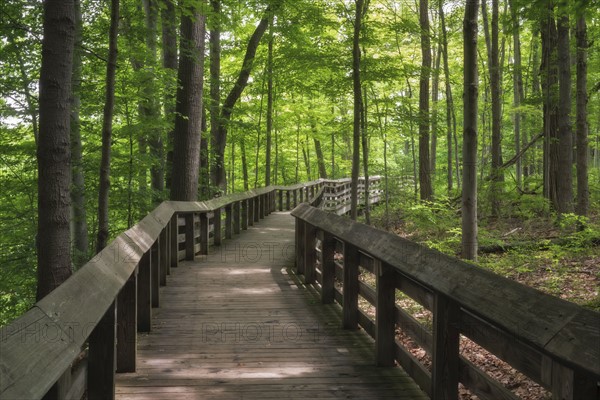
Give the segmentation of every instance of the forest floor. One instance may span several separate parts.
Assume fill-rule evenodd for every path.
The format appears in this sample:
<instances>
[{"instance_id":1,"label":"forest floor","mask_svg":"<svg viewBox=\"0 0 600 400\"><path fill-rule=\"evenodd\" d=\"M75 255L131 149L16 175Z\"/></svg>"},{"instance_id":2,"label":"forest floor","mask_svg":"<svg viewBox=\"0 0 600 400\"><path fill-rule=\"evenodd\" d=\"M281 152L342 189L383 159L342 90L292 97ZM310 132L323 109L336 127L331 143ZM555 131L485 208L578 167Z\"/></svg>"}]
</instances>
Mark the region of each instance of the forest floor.
<instances>
[{"instance_id":1,"label":"forest floor","mask_svg":"<svg viewBox=\"0 0 600 400\"><path fill-rule=\"evenodd\" d=\"M479 221L481 251L477 264L498 274L544 292L595 310L600 312L600 215L597 209L586 222L585 229L578 229L581 221L577 216L570 215L560 221L549 215L537 215L532 218L505 217ZM453 208L438 204L400 206L391 212L386 224L381 208L374 214L373 225L386 229L403 237L457 257L460 250L460 226L459 213ZM545 389L465 337L461 337L461 354L470 361L524 400L537 400L550 399L551 395ZM431 326L432 314L409 298L400 298L397 302L425 326ZM424 350L399 330L398 338L413 355L429 368L431 364L431 358ZM460 400L473 400L479 398L460 385Z\"/></svg>"}]
</instances>

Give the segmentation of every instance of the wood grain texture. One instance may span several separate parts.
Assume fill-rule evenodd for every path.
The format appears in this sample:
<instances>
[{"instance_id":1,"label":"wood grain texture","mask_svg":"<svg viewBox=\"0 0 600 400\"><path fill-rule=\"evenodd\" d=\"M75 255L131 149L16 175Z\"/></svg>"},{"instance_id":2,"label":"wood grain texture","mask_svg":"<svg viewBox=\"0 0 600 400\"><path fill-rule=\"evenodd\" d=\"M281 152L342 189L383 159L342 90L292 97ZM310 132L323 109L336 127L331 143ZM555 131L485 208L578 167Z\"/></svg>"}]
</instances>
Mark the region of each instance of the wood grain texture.
<instances>
[{"instance_id":1,"label":"wood grain texture","mask_svg":"<svg viewBox=\"0 0 600 400\"><path fill-rule=\"evenodd\" d=\"M205 258L192 262L182 262L169 278L169 286L161 288L161 308L155 310L152 333L139 336L137 373L117 375L117 399L177 399L250 398L260 399L307 398L362 398L426 399L425 395L400 368L377 368L373 360L374 342L361 331L345 331L341 329L341 314L339 306L333 304L322 306L313 288L305 287L295 275L289 273L294 263L294 222L288 213L273 213L258 224L215 249Z\"/></svg>"}]
</instances>

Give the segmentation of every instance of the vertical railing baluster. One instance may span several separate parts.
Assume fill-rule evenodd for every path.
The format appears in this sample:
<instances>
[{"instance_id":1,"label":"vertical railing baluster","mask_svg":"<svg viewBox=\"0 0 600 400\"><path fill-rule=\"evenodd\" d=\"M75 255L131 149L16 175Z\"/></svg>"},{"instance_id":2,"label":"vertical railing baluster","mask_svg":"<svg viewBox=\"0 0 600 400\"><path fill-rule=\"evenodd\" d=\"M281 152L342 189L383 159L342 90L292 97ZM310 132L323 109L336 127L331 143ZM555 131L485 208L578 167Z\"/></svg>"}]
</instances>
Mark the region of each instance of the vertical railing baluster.
<instances>
[{"instance_id":1,"label":"vertical railing baluster","mask_svg":"<svg viewBox=\"0 0 600 400\"><path fill-rule=\"evenodd\" d=\"M454 400L458 399L459 358L459 326L460 310L456 303L446 296L440 293L435 293L434 298L433 311L433 339L432 392L432 399L437 400Z\"/></svg>"},{"instance_id":2,"label":"vertical railing baluster","mask_svg":"<svg viewBox=\"0 0 600 400\"><path fill-rule=\"evenodd\" d=\"M178 237L179 233L178 224L178 214L174 213L171 219L170 226L170 264L171 268L177 268L179 261L179 246Z\"/></svg>"},{"instance_id":3,"label":"vertical railing baluster","mask_svg":"<svg viewBox=\"0 0 600 400\"><path fill-rule=\"evenodd\" d=\"M389 367L394 366L395 352L395 293L396 287L394 271L390 266L374 258L374 270L376 278L376 364L379 366Z\"/></svg>"},{"instance_id":4,"label":"vertical railing baluster","mask_svg":"<svg viewBox=\"0 0 600 400\"><path fill-rule=\"evenodd\" d=\"M213 242L215 246L217 246L221 245L222 241L222 213L220 207L219 209L215 209L213 215Z\"/></svg>"},{"instance_id":5,"label":"vertical railing baluster","mask_svg":"<svg viewBox=\"0 0 600 400\"><path fill-rule=\"evenodd\" d=\"M230 240L233 236L232 232L233 214L233 208L231 204L229 204L225 206L225 238Z\"/></svg>"},{"instance_id":6,"label":"vertical railing baluster","mask_svg":"<svg viewBox=\"0 0 600 400\"><path fill-rule=\"evenodd\" d=\"M305 244L304 239L305 241L304 231L305 233L305 222L299 218L296 218L295 236L296 248L296 261L295 265L296 269L296 273L303 276L304 272Z\"/></svg>"},{"instance_id":7,"label":"vertical railing baluster","mask_svg":"<svg viewBox=\"0 0 600 400\"><path fill-rule=\"evenodd\" d=\"M322 288L321 300L323 304L330 304L334 302L335 298L335 288L334 284L335 278L335 258L334 260L336 240L329 232L324 231L323 236L321 252Z\"/></svg>"},{"instance_id":8,"label":"vertical railing baluster","mask_svg":"<svg viewBox=\"0 0 600 400\"><path fill-rule=\"evenodd\" d=\"M151 261L151 275L152 273L151 282L151 288L152 296L151 294L152 303L152 307L156 308L159 307L160 300L159 295L160 281L159 248L158 238L151 247L150 251Z\"/></svg>"},{"instance_id":9,"label":"vertical railing baluster","mask_svg":"<svg viewBox=\"0 0 600 400\"><path fill-rule=\"evenodd\" d=\"M241 228L242 230L246 230L248 229L249 213L249 208L250 210L249 203L249 199L243 199L241 205Z\"/></svg>"},{"instance_id":10,"label":"vertical railing baluster","mask_svg":"<svg viewBox=\"0 0 600 400\"><path fill-rule=\"evenodd\" d=\"M233 233L235 234L239 234L241 230L240 228L241 226L240 213L241 215L241 202L243 201L236 201L233 205Z\"/></svg>"},{"instance_id":11,"label":"vertical railing baluster","mask_svg":"<svg viewBox=\"0 0 600 400\"><path fill-rule=\"evenodd\" d=\"M358 297L359 285L358 281L359 259L359 252L357 247L347 242L344 242L343 275L343 329L358 329Z\"/></svg>"},{"instance_id":12,"label":"vertical railing baluster","mask_svg":"<svg viewBox=\"0 0 600 400\"><path fill-rule=\"evenodd\" d=\"M195 254L195 240L194 235L195 237L194 226L194 213L186 213L185 216L185 259L190 261L194 260ZM200 216L205 215L204 213Z\"/></svg>"},{"instance_id":13,"label":"vertical railing baluster","mask_svg":"<svg viewBox=\"0 0 600 400\"><path fill-rule=\"evenodd\" d=\"M110 306L94 329L89 337L88 363L87 378L87 399L92 400L109 400L115 398L116 347L116 307L114 301Z\"/></svg>"},{"instance_id":14,"label":"vertical railing baluster","mask_svg":"<svg viewBox=\"0 0 600 400\"><path fill-rule=\"evenodd\" d=\"M151 330L152 307L151 278L152 278L151 271L151 262L150 251L143 254L137 267L138 271L137 303L137 328L138 332L150 332Z\"/></svg>"},{"instance_id":15,"label":"vertical railing baluster","mask_svg":"<svg viewBox=\"0 0 600 400\"><path fill-rule=\"evenodd\" d=\"M208 214L204 212L199 214L200 220L200 255L207 255L209 248L209 221Z\"/></svg>"},{"instance_id":16,"label":"vertical railing baluster","mask_svg":"<svg viewBox=\"0 0 600 400\"><path fill-rule=\"evenodd\" d=\"M160 286L166 286L167 282L168 268L168 249L169 247L167 242L168 238L168 229L169 223L161 230L158 240L159 244L159 253L160 275Z\"/></svg>"},{"instance_id":17,"label":"vertical railing baluster","mask_svg":"<svg viewBox=\"0 0 600 400\"><path fill-rule=\"evenodd\" d=\"M311 284L315 282L316 278L316 255L315 242L317 230L314 226L305 222L304 227L304 235L303 239L304 243L303 245L304 251L304 283Z\"/></svg>"},{"instance_id":18,"label":"vertical railing baluster","mask_svg":"<svg viewBox=\"0 0 600 400\"><path fill-rule=\"evenodd\" d=\"M119 293L117 301L117 372L135 372L136 368L137 344L137 289L138 271L137 267Z\"/></svg>"}]
</instances>

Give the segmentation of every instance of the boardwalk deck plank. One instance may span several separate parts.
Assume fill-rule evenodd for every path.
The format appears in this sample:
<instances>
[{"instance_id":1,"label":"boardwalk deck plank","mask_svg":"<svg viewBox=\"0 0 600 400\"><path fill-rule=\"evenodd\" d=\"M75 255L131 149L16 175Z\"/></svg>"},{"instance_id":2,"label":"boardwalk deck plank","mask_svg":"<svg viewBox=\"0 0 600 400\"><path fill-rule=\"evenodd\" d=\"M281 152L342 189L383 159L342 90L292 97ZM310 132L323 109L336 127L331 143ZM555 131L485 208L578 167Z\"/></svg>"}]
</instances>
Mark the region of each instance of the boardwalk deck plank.
<instances>
[{"instance_id":1,"label":"boardwalk deck plank","mask_svg":"<svg viewBox=\"0 0 600 400\"><path fill-rule=\"evenodd\" d=\"M323 305L288 272L294 260L294 223L288 213L274 213L204 256L181 263L178 269L169 276L168 285L161 288L161 307L153 312L152 333L139 335L137 373L118 374L116 394L120 400L155 399L292 399L305 398L416 399L427 398L401 368L380 368L375 366L373 341L363 332L341 330L341 310L335 305Z\"/></svg>"}]
</instances>

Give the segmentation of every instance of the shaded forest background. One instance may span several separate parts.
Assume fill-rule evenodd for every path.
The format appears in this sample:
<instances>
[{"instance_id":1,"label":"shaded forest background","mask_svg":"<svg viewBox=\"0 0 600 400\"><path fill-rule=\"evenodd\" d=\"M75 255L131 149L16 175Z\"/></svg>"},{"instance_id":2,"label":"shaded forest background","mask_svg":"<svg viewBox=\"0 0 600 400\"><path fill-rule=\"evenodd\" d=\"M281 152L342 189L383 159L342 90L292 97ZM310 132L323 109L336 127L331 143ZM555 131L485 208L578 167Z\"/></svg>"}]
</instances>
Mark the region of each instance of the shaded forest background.
<instances>
[{"instance_id":1,"label":"shaded forest background","mask_svg":"<svg viewBox=\"0 0 600 400\"><path fill-rule=\"evenodd\" d=\"M360 136L360 173L384 176L389 204L366 216L380 226L452 254L460 255L460 206L463 164L464 66L463 18L466 12L462 3L435 1L291 1L214 0L199 3L206 22L203 99L198 194L200 199L272 184L282 185L317 179L351 176L357 131ZM597 307L600 168L600 5L595 2L555 3L550 1L495 0L479 3L477 58L479 77L477 162L479 241L487 255L480 262L512 277L540 267L560 271L580 268L582 278L569 284L578 293L568 299ZM191 2L172 3L168 0L120 0L112 124L108 239L130 226L170 195L178 60L183 56L179 31L180 21L190 14ZM36 151L39 132L38 82L40 77L43 9L38 1L5 0L0 7L0 238L0 326L29 308L35 299L37 248L37 183ZM72 259L75 270L92 256L101 230L98 208L111 7L107 1L85 0L75 3L81 18L75 43L71 106L72 200ZM571 166L551 161L559 139L551 135L549 106L569 120ZM258 41L248 81L225 122L223 112L247 63L247 50L253 39ZM578 81L581 56L587 64L585 127L578 124ZM570 94L559 95L559 82L567 82L558 65L560 39L566 39ZM533 285L562 296L564 284L536 280ZM356 103L356 75L353 71L353 55L360 54L360 103ZM586 158L588 189L579 193L582 179L577 161ZM585 128L587 147L581 156L580 130ZM223 122L227 128L226 142L217 130ZM358 7L362 12L360 24L355 24ZM582 192L590 197L582 209ZM582 37L582 20L588 25ZM257 25L264 32L257 38Z\"/></svg>"}]
</instances>

